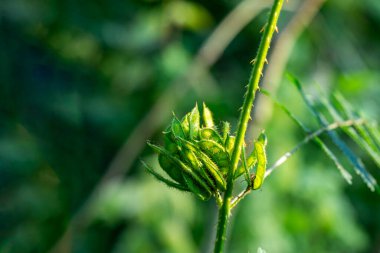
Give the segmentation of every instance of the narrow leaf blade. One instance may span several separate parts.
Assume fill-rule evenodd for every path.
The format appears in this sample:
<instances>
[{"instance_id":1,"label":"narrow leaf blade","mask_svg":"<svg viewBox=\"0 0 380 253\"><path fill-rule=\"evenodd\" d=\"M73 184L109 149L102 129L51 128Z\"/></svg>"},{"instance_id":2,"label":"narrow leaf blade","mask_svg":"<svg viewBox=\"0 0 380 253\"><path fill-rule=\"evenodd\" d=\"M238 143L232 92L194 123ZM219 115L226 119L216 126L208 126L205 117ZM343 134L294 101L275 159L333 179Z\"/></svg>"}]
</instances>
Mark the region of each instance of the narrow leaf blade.
<instances>
[{"instance_id":1,"label":"narrow leaf blade","mask_svg":"<svg viewBox=\"0 0 380 253\"><path fill-rule=\"evenodd\" d=\"M348 184L352 184L352 176L344 167L339 161L339 160L334 154L323 142L319 137L318 137L314 139L314 141L325 153L334 163L336 167L339 171L344 179L346 180Z\"/></svg>"},{"instance_id":2,"label":"narrow leaf blade","mask_svg":"<svg viewBox=\"0 0 380 253\"><path fill-rule=\"evenodd\" d=\"M189 191L189 188L175 182L168 179L167 179L158 173L153 170L155 169L152 168L147 164L143 161L141 161L142 164L150 174L154 176L157 180L162 182L166 184L168 187L175 188L182 191Z\"/></svg>"},{"instance_id":3,"label":"narrow leaf blade","mask_svg":"<svg viewBox=\"0 0 380 253\"><path fill-rule=\"evenodd\" d=\"M326 131L333 143L342 151L342 153L346 156L353 166L356 172L360 175L371 191L374 191L377 183L373 176L368 172L360 158L357 157L346 144L342 141L337 133L333 131ZM307 96L302 87L300 83L297 79L293 78L293 83L297 88L301 95L305 103L314 116L316 117L319 123L324 128L328 123L324 116L318 112L312 102Z\"/></svg>"}]
</instances>

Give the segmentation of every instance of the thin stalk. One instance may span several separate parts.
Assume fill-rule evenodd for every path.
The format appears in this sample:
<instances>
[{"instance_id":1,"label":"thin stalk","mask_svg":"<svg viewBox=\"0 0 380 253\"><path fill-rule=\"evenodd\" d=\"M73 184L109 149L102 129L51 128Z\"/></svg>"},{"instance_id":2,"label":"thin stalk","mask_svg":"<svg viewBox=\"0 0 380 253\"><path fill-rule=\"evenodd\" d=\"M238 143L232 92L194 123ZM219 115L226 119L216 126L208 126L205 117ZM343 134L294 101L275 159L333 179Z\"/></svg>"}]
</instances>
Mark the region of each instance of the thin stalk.
<instances>
[{"instance_id":1,"label":"thin stalk","mask_svg":"<svg viewBox=\"0 0 380 253\"><path fill-rule=\"evenodd\" d=\"M227 187L224 197L222 206L219 210L219 217L215 244L214 253L221 253L223 250L226 238L226 234L228 219L230 214L233 184L234 175L237 168L246 131L248 122L250 118L250 114L253 104L255 98L255 94L259 87L259 83L269 47L274 32L277 28L276 24L283 4L283 0L275 0L272 7L268 20L264 28L264 33L262 37L252 71L249 79L248 86L239 120L237 135L232 155L230 169L228 174Z\"/></svg>"},{"instance_id":2,"label":"thin stalk","mask_svg":"<svg viewBox=\"0 0 380 253\"><path fill-rule=\"evenodd\" d=\"M346 121L340 122L335 122L320 129L308 135L291 150L287 152L276 161L272 166L268 168L265 174L265 178L269 176L273 171L275 169L287 161L287 159L291 156L297 151L304 145L308 143L310 141L317 138L322 134L328 131L331 131L338 128L342 128L347 127L361 125L365 123L364 119L351 120L351 119Z\"/></svg>"},{"instance_id":3,"label":"thin stalk","mask_svg":"<svg viewBox=\"0 0 380 253\"><path fill-rule=\"evenodd\" d=\"M294 147L279 158L272 166L268 168L265 174L265 178L269 176L272 172L286 161L291 156L295 153L304 145L308 143L312 140L317 140L319 136L328 131L331 131L340 128L361 125L365 124L365 119L358 119L356 120L349 120L341 122L335 122L312 133L308 135L300 142ZM231 210L247 195L251 192L252 188L248 186L248 187L237 195L231 202Z\"/></svg>"}]
</instances>

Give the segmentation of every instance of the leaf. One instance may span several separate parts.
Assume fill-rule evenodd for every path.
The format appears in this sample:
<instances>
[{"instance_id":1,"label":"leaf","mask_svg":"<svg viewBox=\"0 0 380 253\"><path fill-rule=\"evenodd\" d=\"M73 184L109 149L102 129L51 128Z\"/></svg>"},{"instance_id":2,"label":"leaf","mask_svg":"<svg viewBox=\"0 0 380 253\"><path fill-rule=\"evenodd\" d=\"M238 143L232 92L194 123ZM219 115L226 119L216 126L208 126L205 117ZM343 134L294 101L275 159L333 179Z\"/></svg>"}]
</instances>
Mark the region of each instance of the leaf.
<instances>
[{"instance_id":1,"label":"leaf","mask_svg":"<svg viewBox=\"0 0 380 253\"><path fill-rule=\"evenodd\" d=\"M208 173L213 179L213 180L217 185L220 190L225 191L226 189L226 183L223 176L219 170L218 166L210 159L208 155L201 151L192 143L188 141L182 139L183 145L190 149L197 154L198 158L200 159Z\"/></svg>"},{"instance_id":2,"label":"leaf","mask_svg":"<svg viewBox=\"0 0 380 253\"><path fill-rule=\"evenodd\" d=\"M377 149L375 145L366 133L362 133L360 136L358 132L354 127L342 127L342 130L349 136L364 150L368 153L375 162L379 168L380 166L380 156L376 149ZM328 99L324 99L322 100L321 100L323 105L325 106L327 110L336 121L343 121L343 119L333 106L326 100ZM365 132L365 131L360 125L356 125L356 127L362 129L359 132ZM348 117L352 118L354 116L350 112L346 112L350 115ZM364 134L367 137L363 137Z\"/></svg>"},{"instance_id":3,"label":"leaf","mask_svg":"<svg viewBox=\"0 0 380 253\"><path fill-rule=\"evenodd\" d=\"M364 125L366 126L371 137L379 148L380 150L380 132L379 132L377 124L373 123L368 124Z\"/></svg>"},{"instance_id":4,"label":"leaf","mask_svg":"<svg viewBox=\"0 0 380 253\"><path fill-rule=\"evenodd\" d=\"M165 155L172 160L175 165L182 170L183 174L182 174L185 180L187 179L187 176L194 180L194 182L193 183L191 179L192 185L188 185L191 190L197 185L204 189L198 189L197 192L203 192L201 191L211 192L211 191L208 185L204 182L202 178L199 177L193 170L180 160L177 158L173 156L164 149L160 147L150 143L147 144L153 149L160 154L164 154Z\"/></svg>"},{"instance_id":5,"label":"leaf","mask_svg":"<svg viewBox=\"0 0 380 253\"><path fill-rule=\"evenodd\" d=\"M229 135L228 135L225 143L225 147L230 157L232 156L232 153L233 151L236 138L235 136Z\"/></svg>"},{"instance_id":6,"label":"leaf","mask_svg":"<svg viewBox=\"0 0 380 253\"><path fill-rule=\"evenodd\" d=\"M223 142L221 137L214 129L210 128L202 128L199 133L201 141L202 139L207 140L212 140L222 145L223 145Z\"/></svg>"},{"instance_id":7,"label":"leaf","mask_svg":"<svg viewBox=\"0 0 380 253\"><path fill-rule=\"evenodd\" d=\"M205 103L203 103L202 113L202 117L203 125L208 128L214 128L214 123L212 114L211 110L207 107Z\"/></svg>"},{"instance_id":8,"label":"leaf","mask_svg":"<svg viewBox=\"0 0 380 253\"><path fill-rule=\"evenodd\" d=\"M182 175L182 170L178 168L172 160L164 154L159 154L158 156L158 160L161 167L171 178L181 184L183 184L184 183Z\"/></svg>"},{"instance_id":9,"label":"leaf","mask_svg":"<svg viewBox=\"0 0 380 253\"><path fill-rule=\"evenodd\" d=\"M220 144L213 140L210 140L204 139L197 142L199 147L209 155L212 156L216 155L220 153L224 153L228 158L228 156L224 147Z\"/></svg>"},{"instance_id":10,"label":"leaf","mask_svg":"<svg viewBox=\"0 0 380 253\"><path fill-rule=\"evenodd\" d=\"M352 119L355 118L360 118L360 117L359 113L353 110L349 103L340 93L336 92L335 91L333 98L336 106L340 108L347 115L345 116ZM380 152L380 143L376 141L376 140L371 134L368 128L365 124L361 124L359 125L355 125L355 128L358 133L371 148L375 152Z\"/></svg>"},{"instance_id":11,"label":"leaf","mask_svg":"<svg viewBox=\"0 0 380 253\"><path fill-rule=\"evenodd\" d=\"M189 137L191 141L191 139L195 139L198 137L200 126L200 116L197 103L191 112L189 118Z\"/></svg>"},{"instance_id":12,"label":"leaf","mask_svg":"<svg viewBox=\"0 0 380 253\"><path fill-rule=\"evenodd\" d=\"M330 138L334 143L348 159L354 167L355 171L360 175L371 191L374 191L377 184L376 181L370 173L366 169L361 159L356 156L346 144L342 141L337 133L333 131L326 131ZM301 85L299 81L293 77L291 77L293 83L297 88L301 95L305 103L309 109L316 118L321 126L324 127L329 124L328 123L322 114L317 111L314 106L310 99L308 98L303 90Z\"/></svg>"},{"instance_id":13,"label":"leaf","mask_svg":"<svg viewBox=\"0 0 380 253\"><path fill-rule=\"evenodd\" d=\"M180 153L181 156L183 160L187 161L187 163L191 165L191 168L196 170L198 171L202 167L202 163L198 160L197 156L195 155L193 151L185 147L183 147ZM182 144L181 142L178 143Z\"/></svg>"},{"instance_id":14,"label":"leaf","mask_svg":"<svg viewBox=\"0 0 380 253\"><path fill-rule=\"evenodd\" d=\"M226 142L228 137L230 133L230 123L228 122L223 122L222 125L223 123L222 128L222 136L223 142L226 146Z\"/></svg>"},{"instance_id":15,"label":"leaf","mask_svg":"<svg viewBox=\"0 0 380 253\"><path fill-rule=\"evenodd\" d=\"M334 154L323 142L319 137L316 137L312 139L325 153L334 163L337 168L340 172L343 177L347 182L348 184L352 184L352 176L344 167L339 161L337 157ZM264 94L273 100L276 106L277 106L285 112L295 124L299 126L305 133L310 133L310 132L306 126L294 116L286 106L282 104L274 98L271 95L268 91L264 91L263 95Z\"/></svg>"},{"instance_id":16,"label":"leaf","mask_svg":"<svg viewBox=\"0 0 380 253\"><path fill-rule=\"evenodd\" d=\"M164 183L169 187L175 188L182 191L189 191L189 188L180 184L177 183L165 178L156 172L147 164L143 161L140 161L142 164L150 174L151 174L158 180Z\"/></svg>"},{"instance_id":17,"label":"leaf","mask_svg":"<svg viewBox=\"0 0 380 253\"><path fill-rule=\"evenodd\" d=\"M261 133L257 140L254 144L254 149L257 159L257 164L255 176L253 180L252 188L255 190L260 188L263 183L267 164L266 150L267 139L265 134Z\"/></svg>"},{"instance_id":18,"label":"leaf","mask_svg":"<svg viewBox=\"0 0 380 253\"><path fill-rule=\"evenodd\" d=\"M185 134L181 123L175 115L174 116L171 125L171 131L173 134L175 138L185 138Z\"/></svg>"},{"instance_id":19,"label":"leaf","mask_svg":"<svg viewBox=\"0 0 380 253\"><path fill-rule=\"evenodd\" d=\"M204 201L209 199L211 196L212 195L210 190L206 188L201 187L197 181L193 178L190 176L188 176L184 175L184 178L187 185L192 192L200 199Z\"/></svg>"},{"instance_id":20,"label":"leaf","mask_svg":"<svg viewBox=\"0 0 380 253\"><path fill-rule=\"evenodd\" d=\"M229 168L229 164L230 160L229 155L223 146L212 140L202 140L198 142L198 145L202 151L206 154L218 165L218 167L223 174L223 175L227 175Z\"/></svg>"},{"instance_id":21,"label":"leaf","mask_svg":"<svg viewBox=\"0 0 380 253\"><path fill-rule=\"evenodd\" d=\"M181 123L181 125L185 135L186 139L190 138L189 137L190 127L189 119L190 117L190 113L188 113L182 118Z\"/></svg>"},{"instance_id":22,"label":"leaf","mask_svg":"<svg viewBox=\"0 0 380 253\"><path fill-rule=\"evenodd\" d=\"M344 179L346 180L348 184L352 184L352 176L343 166L339 161L337 157L334 154L322 141L319 137L315 138L314 137L315 144L316 142L320 147L331 160L332 160L339 171Z\"/></svg>"},{"instance_id":23,"label":"leaf","mask_svg":"<svg viewBox=\"0 0 380 253\"><path fill-rule=\"evenodd\" d=\"M171 131L169 131L164 133L164 146L166 150L172 154L177 153L179 151L178 146L175 142L174 136Z\"/></svg>"},{"instance_id":24,"label":"leaf","mask_svg":"<svg viewBox=\"0 0 380 253\"><path fill-rule=\"evenodd\" d=\"M206 172L203 167L203 161L198 159L198 154L197 149L189 145L192 142L189 142L183 139L178 139L178 140L184 148L183 153L187 154L188 158L184 159L189 160L192 165L192 169L194 169L202 178L206 180L209 187L215 190L217 188L214 182Z\"/></svg>"},{"instance_id":25,"label":"leaf","mask_svg":"<svg viewBox=\"0 0 380 253\"><path fill-rule=\"evenodd\" d=\"M309 132L308 128L300 121L296 118L296 117L286 106L282 104L271 95L270 92L264 89L260 89L260 92L264 95L270 98L274 103L277 106L285 112L293 122L297 125L305 132Z\"/></svg>"},{"instance_id":26,"label":"leaf","mask_svg":"<svg viewBox=\"0 0 380 253\"><path fill-rule=\"evenodd\" d=\"M217 185L220 190L224 192L226 189L226 182L223 177L223 176L220 172L217 166L207 155L200 151L198 153L201 160L208 172L213 178Z\"/></svg>"}]
</instances>

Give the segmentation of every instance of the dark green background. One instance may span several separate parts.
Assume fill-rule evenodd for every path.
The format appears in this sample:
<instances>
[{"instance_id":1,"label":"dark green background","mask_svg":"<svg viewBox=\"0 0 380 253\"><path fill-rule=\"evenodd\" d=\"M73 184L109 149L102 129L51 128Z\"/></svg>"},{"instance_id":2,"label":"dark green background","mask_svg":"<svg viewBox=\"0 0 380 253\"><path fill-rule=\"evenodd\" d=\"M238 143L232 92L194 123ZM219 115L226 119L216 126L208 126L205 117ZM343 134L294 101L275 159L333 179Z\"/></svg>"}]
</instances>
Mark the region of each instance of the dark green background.
<instances>
[{"instance_id":1,"label":"dark green background","mask_svg":"<svg viewBox=\"0 0 380 253\"><path fill-rule=\"evenodd\" d=\"M180 117L197 102L206 101L218 119L236 123L250 69L249 62L254 56L267 11L263 12L238 34L204 79L190 74L191 82L198 82L199 90L189 89L189 81L172 82L189 67L196 52L214 29L240 1L196 1L66 0L1 0L0 5L0 253L17 252L210 252L216 223L216 209L213 200L203 204L193 196L171 190L145 173L138 158L156 166L155 155L147 147L131 160L124 154L126 160L132 165L126 173L111 180L88 202L89 197L122 146L139 122L149 111L163 93L169 88L173 99L184 90L187 94L173 104L165 103L154 116L167 120L173 110ZM246 198L233 215L227 252L255 252L259 246L269 253L306 252L380 252L380 196L369 191L356 174L352 186L347 185L333 165L316 146L308 144L268 179L262 189ZM326 93L339 89L367 118L379 120L380 74L380 2L376 0L328 0L317 16L301 35L290 56L287 70L300 78L310 93L321 88ZM268 153L270 164L304 137L302 133L280 110L276 109L266 127L269 138ZM277 96L309 126L317 127L293 86L283 77ZM293 10L300 2L289 0L288 10L284 11L279 21L280 33L293 16ZM375 177L380 180L380 172L365 154L354 146ZM159 143L165 124L158 124L149 139ZM145 145L146 136L137 136L134 146ZM69 224L72 229L63 236ZM243 187L244 183L238 180L237 186Z\"/></svg>"}]
</instances>

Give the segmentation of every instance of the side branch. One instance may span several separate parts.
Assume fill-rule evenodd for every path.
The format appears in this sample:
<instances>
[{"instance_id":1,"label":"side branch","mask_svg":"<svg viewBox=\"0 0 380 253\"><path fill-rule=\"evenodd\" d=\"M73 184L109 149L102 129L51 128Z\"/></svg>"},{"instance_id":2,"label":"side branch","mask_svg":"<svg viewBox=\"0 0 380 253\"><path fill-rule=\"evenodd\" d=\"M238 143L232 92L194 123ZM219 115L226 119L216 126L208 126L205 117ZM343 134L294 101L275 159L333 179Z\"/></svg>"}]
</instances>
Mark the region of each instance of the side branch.
<instances>
[{"instance_id":1,"label":"side branch","mask_svg":"<svg viewBox=\"0 0 380 253\"><path fill-rule=\"evenodd\" d=\"M312 133L306 136L304 140L297 144L293 149L286 153L282 156L269 168L267 170L265 174L265 178L270 175L273 171L274 170L281 165L302 146L307 143L311 140L319 136L323 133L329 131L339 128L345 127L349 127L355 125L360 125L365 123L365 119L358 119L354 120L352 119L347 121L339 122L335 122Z\"/></svg>"},{"instance_id":2,"label":"side branch","mask_svg":"<svg viewBox=\"0 0 380 253\"><path fill-rule=\"evenodd\" d=\"M325 132L334 130L338 128L348 127L357 125L361 125L365 123L365 119L358 119L354 120L350 120L339 122L335 122L320 129L319 129L312 133L308 135L292 149L279 158L270 168L268 168L265 174L265 178L269 176L273 171L285 162L286 162L288 158L301 148L302 146L306 144L310 141L318 137ZM237 205L244 197L250 193L252 189L248 185L248 187L237 195L231 202L231 209Z\"/></svg>"}]
</instances>

